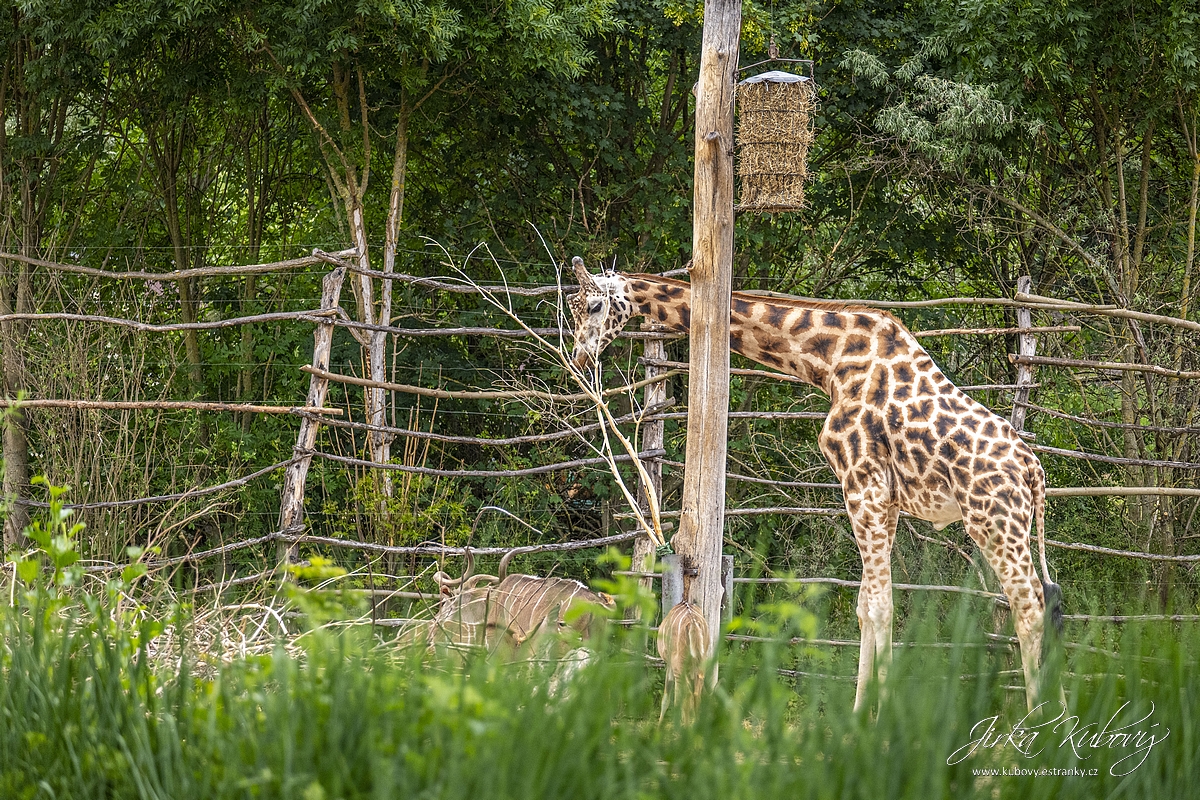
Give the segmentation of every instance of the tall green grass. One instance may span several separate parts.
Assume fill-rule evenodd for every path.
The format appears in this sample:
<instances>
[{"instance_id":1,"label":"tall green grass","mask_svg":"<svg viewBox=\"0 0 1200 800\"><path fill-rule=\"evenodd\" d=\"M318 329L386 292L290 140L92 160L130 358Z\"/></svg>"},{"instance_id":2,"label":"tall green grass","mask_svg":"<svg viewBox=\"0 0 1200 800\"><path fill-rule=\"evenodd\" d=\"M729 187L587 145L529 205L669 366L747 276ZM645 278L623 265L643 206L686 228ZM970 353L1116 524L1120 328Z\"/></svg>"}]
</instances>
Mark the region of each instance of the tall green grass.
<instances>
[{"instance_id":1,"label":"tall green grass","mask_svg":"<svg viewBox=\"0 0 1200 800\"><path fill-rule=\"evenodd\" d=\"M979 736L993 716L996 732L1007 732L1026 715L1021 676L1004 673L1018 665L1009 650L984 647L979 621L968 606L917 608L902 630L904 639L954 641L955 647L899 647L879 713L853 715L853 682L820 677L780 678L780 666L836 677L853 674L854 651L832 655L756 643L729 647L722 655L719 688L706 697L695 725L657 724L661 672L644 655L644 633L615 631L596 646L600 656L554 697L546 691L553 664L509 665L479 659L464 666L426 654L402 656L362 630L311 633L301 647L215 666L191 663L186 645L179 653L151 653L158 624L119 621L99 601L69 606L30 594L17 607L0 609L0 798L603 798L824 798L1193 797L1200 785L1200 681L1194 673L1200 637L1197 627L1129 625L1115 639L1110 629L1072 630L1074 641L1103 643L1105 652L1068 650L1064 683L1076 724L1115 727L1151 714L1138 728L1166 736L1134 770L1116 763L1134 748L1072 750L1064 730L1039 732L1033 757L1024 757L1012 747L983 748L951 765L951 754ZM974 769L1096 769L1095 777L977 775ZM778 634L790 633L786 608L779 612Z\"/></svg>"}]
</instances>

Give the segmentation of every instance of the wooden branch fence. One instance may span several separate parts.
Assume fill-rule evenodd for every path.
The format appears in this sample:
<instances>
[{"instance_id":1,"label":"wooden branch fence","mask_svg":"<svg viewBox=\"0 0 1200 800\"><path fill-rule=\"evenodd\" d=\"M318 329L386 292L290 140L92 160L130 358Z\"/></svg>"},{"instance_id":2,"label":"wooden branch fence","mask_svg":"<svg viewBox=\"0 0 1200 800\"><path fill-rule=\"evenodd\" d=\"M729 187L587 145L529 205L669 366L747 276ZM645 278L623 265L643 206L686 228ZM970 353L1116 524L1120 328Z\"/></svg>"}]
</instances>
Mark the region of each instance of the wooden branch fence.
<instances>
[{"instance_id":1,"label":"wooden branch fence","mask_svg":"<svg viewBox=\"0 0 1200 800\"><path fill-rule=\"evenodd\" d=\"M338 267L326 276L321 306L318 310L254 315L194 324L160 324L81 314L20 314L1 318L110 325L150 333L209 330L273 321L309 322L315 326L312 364L301 369L310 376L309 394L303 406L191 401L119 401L32 398L21 403L24 407L131 411L144 409L289 414L300 418L300 430L291 458L224 483L165 495L71 506L83 510L180 501L237 488L280 469L286 469L278 527L275 532L184 555L146 561L150 568L163 569L223 556L258 546L276 544L293 558L301 545L355 550L373 555L462 556L465 549L438 545L394 546L305 534L304 493L307 468L313 457L353 466L458 478L509 478L601 466L605 457L587 458L511 470L437 469L375 462L321 451L315 445L322 426L472 446L505 447L563 440L600 430L599 422L542 434L499 438L455 436L332 418L343 411L324 406L329 382L448 400L536 400L573 403L587 400L587 394L521 389L455 391L357 378L332 372L328 360L336 328L388 333L402 338L461 337L526 338L527 331L496 327L407 328L350 321L340 307L340 287L348 272L442 292L476 293L482 288L460 281L365 270L349 260L353 249L268 264L181 270L167 273L111 272L0 253L36 267L105 279L175 281L186 277L247 275L328 263ZM1032 311L1056 311L1123 318L1200 332L1200 323L1104 305L1081 304L1032 294L1029 279L1020 280L1015 298L946 298L917 301L851 301L878 308L914 309L948 305L1016 308L1018 327L945 328L914 332L917 337L1018 335L1019 353L1008 356L1017 369L1017 383L981 384L960 389L1014 392L1012 423L1024 432L1027 413L1036 412L1089 427L1187 434L1200 432L1200 427L1158 427L1094 419L1030 403L1035 366L1098 371L1136 371L1182 380L1198 380L1200 373L1152 365L1036 356L1037 335L1079 333L1080 325L1032 325ZM663 344L682 335L647 327L622 333L623 338L642 341L645 378L604 392L609 397L645 390L643 409L616 420L643 426L642 460L660 497L663 466L680 469L684 464L665 458L663 422L687 419L687 411L671 411L675 400L666 398L666 380L687 373L688 364L667 359ZM585 541L545 543L513 548L472 548L476 555L572 551L635 542L635 576L647 583L660 575L650 570L653 555L644 536L628 531ZM1153 496L1200 497L1200 488L1164 486L1085 486L1049 488L1049 497ZM1200 470L1200 463L1118 457L1032 443L1035 452L1116 465ZM1197 563L1200 555L1160 554L1047 539L1050 547L1155 562ZM726 517L775 515L829 517L845 515L841 507L771 506L726 509ZM826 418L823 411L732 411L729 420L818 421ZM727 479L783 489L841 489L834 483L779 480L730 472ZM488 285L483 290L525 298L549 297L572 286L513 287ZM833 578L731 578L732 583L815 583L857 588L859 582ZM1091 616L1071 614L1067 619L1118 622L1162 620L1182 622L1200 618L1188 615ZM1004 600L994 593L955 586L896 584L897 590L950 592ZM731 375L797 384L796 378L763 369L732 369ZM245 585L255 578L277 574L272 570L219 585ZM117 565L88 565L86 570L98 572L120 569ZM535 328L539 336L560 336L559 328ZM44 507L44 503L22 500L27 506ZM663 517L678 517L678 511L665 511ZM627 454L614 460L629 463Z\"/></svg>"}]
</instances>

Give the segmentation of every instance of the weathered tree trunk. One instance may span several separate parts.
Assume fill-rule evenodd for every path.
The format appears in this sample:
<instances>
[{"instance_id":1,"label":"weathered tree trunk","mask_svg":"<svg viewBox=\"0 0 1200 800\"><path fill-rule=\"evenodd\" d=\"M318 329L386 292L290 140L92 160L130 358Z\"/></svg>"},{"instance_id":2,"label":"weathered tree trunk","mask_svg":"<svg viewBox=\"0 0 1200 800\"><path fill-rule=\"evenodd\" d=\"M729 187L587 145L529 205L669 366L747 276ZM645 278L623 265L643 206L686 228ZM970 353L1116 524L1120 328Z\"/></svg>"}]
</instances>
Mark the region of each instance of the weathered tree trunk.
<instances>
[{"instance_id":1,"label":"weathered tree trunk","mask_svg":"<svg viewBox=\"0 0 1200 800\"><path fill-rule=\"evenodd\" d=\"M721 554L723 542L729 389L729 338L734 228L733 117L741 22L741 0L706 0L701 59L696 105L695 173L691 291L689 407L684 484L679 532L673 540L685 571L695 569L688 599L699 605L709 626L715 655L721 628Z\"/></svg>"}]
</instances>

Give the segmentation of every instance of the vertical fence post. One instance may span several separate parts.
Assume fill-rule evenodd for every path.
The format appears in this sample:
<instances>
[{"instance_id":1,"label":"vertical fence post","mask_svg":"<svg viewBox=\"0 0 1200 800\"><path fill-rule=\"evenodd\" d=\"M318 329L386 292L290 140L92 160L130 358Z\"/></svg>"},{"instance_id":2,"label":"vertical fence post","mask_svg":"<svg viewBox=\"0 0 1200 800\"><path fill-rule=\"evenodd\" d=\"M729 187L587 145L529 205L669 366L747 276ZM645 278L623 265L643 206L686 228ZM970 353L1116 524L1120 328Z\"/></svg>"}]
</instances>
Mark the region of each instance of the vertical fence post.
<instances>
[{"instance_id":1,"label":"vertical fence post","mask_svg":"<svg viewBox=\"0 0 1200 800\"><path fill-rule=\"evenodd\" d=\"M662 498L662 461L658 456L645 459L644 465L652 483L651 488L639 484L639 504L644 514L648 514L650 506L647 492L652 491L660 509ZM648 536L643 535L636 538L633 545L632 570L636 572L652 572L654 567L655 553L654 544ZM652 362L665 360L665 345L662 339L645 339L643 346L643 358L650 362L646 366L646 379L657 377L664 370ZM645 421L642 426L642 452L663 449L665 421L658 419ZM645 386L643 408L650 408L662 403L666 399L667 388L665 380ZM640 578L639 582L644 592L652 592L652 578ZM654 322L646 322L640 327L644 331L658 331L662 328ZM641 615L636 606L630 609L629 619L637 619Z\"/></svg>"},{"instance_id":2,"label":"vertical fence post","mask_svg":"<svg viewBox=\"0 0 1200 800\"><path fill-rule=\"evenodd\" d=\"M679 529L672 542L688 567L698 571L687 598L699 606L709 626L714 658L719 651L721 580L728 431L731 292L734 240L733 116L742 18L742 0L706 0L696 99L692 266L690 270L691 298L688 411L686 457Z\"/></svg>"},{"instance_id":3,"label":"vertical fence post","mask_svg":"<svg viewBox=\"0 0 1200 800\"><path fill-rule=\"evenodd\" d=\"M661 614L664 618L671 608L683 601L683 562L679 554L669 554L662 558L663 569L661 581Z\"/></svg>"},{"instance_id":4,"label":"vertical fence post","mask_svg":"<svg viewBox=\"0 0 1200 800\"><path fill-rule=\"evenodd\" d=\"M279 528L283 530L302 522L304 515L304 494L306 478L320 423L316 417L302 417L293 455L299 458L287 467L281 498ZM312 366L326 372L329 368L334 326L332 321L317 324L315 328ZM346 271L344 267L338 267L324 277L320 310L324 313L333 312L338 306ZM306 405L313 408L323 407L329 380L312 375ZM297 546L281 543L278 549L279 560L284 563L296 559Z\"/></svg>"},{"instance_id":5,"label":"vertical fence post","mask_svg":"<svg viewBox=\"0 0 1200 800\"><path fill-rule=\"evenodd\" d=\"M1025 404L1029 401L1030 387L1033 381L1033 366L1026 364L1018 364L1015 396L1010 422L1019 433L1024 430L1027 409ZM1036 356L1037 340L1035 335L1022 332L1019 336L1019 356ZM1027 329L1032 326L1031 311L1028 307L1022 307L1017 309L1017 322L1019 328ZM1031 276L1018 277L1017 292L1028 294L1032 292L1032 283Z\"/></svg>"}]
</instances>

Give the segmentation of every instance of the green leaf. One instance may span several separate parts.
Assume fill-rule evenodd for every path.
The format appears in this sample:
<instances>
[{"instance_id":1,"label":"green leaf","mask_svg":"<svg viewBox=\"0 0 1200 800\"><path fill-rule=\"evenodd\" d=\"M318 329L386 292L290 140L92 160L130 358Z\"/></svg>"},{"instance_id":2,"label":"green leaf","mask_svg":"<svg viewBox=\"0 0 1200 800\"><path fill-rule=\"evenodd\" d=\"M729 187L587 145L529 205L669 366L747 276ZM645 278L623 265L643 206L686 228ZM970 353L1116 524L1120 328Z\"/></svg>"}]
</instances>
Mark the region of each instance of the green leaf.
<instances>
[{"instance_id":1,"label":"green leaf","mask_svg":"<svg viewBox=\"0 0 1200 800\"><path fill-rule=\"evenodd\" d=\"M17 563L17 573L21 580L27 584L31 583L36 579L39 569L38 559L28 558Z\"/></svg>"},{"instance_id":2,"label":"green leaf","mask_svg":"<svg viewBox=\"0 0 1200 800\"><path fill-rule=\"evenodd\" d=\"M121 580L127 584L130 584L138 578L146 574L147 568L145 564L141 563L135 563L129 565L124 568L121 574Z\"/></svg>"}]
</instances>

